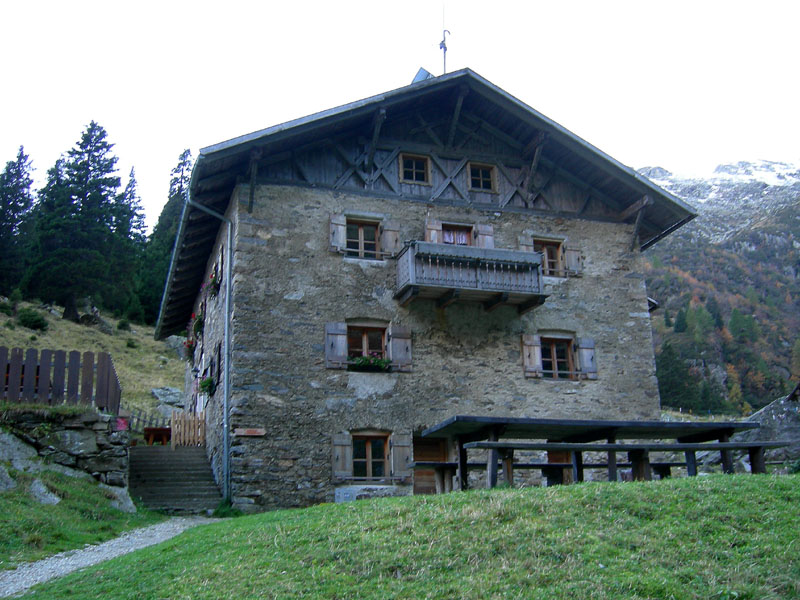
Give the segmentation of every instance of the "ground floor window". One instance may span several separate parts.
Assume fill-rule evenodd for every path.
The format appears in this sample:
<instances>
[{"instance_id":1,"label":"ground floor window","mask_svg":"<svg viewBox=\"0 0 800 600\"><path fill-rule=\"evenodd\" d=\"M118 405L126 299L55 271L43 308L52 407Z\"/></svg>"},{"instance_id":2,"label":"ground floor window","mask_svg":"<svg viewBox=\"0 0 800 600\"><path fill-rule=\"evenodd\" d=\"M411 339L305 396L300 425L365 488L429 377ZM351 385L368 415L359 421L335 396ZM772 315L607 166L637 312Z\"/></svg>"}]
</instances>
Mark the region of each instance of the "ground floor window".
<instances>
[{"instance_id":1,"label":"ground floor window","mask_svg":"<svg viewBox=\"0 0 800 600\"><path fill-rule=\"evenodd\" d=\"M575 371L573 355L573 345L572 340L568 339L549 338L541 337L542 351L542 368L544 377L564 379L575 379L577 375Z\"/></svg>"},{"instance_id":2,"label":"ground floor window","mask_svg":"<svg viewBox=\"0 0 800 600\"><path fill-rule=\"evenodd\" d=\"M386 476L388 472L387 465L387 453L388 445L386 436L367 436L353 435L352 441L353 447L353 476L357 478L382 478Z\"/></svg>"}]
</instances>

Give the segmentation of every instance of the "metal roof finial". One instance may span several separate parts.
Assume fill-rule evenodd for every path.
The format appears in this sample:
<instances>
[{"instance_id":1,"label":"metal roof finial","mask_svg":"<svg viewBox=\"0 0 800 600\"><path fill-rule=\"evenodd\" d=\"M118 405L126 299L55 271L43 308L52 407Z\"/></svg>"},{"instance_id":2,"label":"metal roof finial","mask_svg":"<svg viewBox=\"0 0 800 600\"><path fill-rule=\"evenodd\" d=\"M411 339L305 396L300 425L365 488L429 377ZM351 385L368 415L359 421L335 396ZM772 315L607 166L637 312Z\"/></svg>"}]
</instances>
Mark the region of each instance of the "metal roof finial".
<instances>
[{"instance_id":1,"label":"metal roof finial","mask_svg":"<svg viewBox=\"0 0 800 600\"><path fill-rule=\"evenodd\" d=\"M446 54L447 50L446 41L446 34L452 33L448 30L444 29L443 32L443 38L439 46L443 51L443 74L446 74Z\"/></svg>"}]
</instances>

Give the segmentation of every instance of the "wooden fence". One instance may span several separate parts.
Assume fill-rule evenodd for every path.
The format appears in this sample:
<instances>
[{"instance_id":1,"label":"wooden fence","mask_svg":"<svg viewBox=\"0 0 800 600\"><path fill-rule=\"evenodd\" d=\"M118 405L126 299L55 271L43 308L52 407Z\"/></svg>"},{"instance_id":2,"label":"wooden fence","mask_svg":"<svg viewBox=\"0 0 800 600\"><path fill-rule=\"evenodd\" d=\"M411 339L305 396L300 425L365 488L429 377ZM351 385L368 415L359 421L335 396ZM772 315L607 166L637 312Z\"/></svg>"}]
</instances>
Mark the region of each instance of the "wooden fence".
<instances>
[{"instance_id":1,"label":"wooden fence","mask_svg":"<svg viewBox=\"0 0 800 600\"><path fill-rule=\"evenodd\" d=\"M197 413L185 413L173 410L171 422L171 444L174 449L177 446L203 446L205 443L205 421L203 412Z\"/></svg>"},{"instance_id":2,"label":"wooden fence","mask_svg":"<svg viewBox=\"0 0 800 600\"><path fill-rule=\"evenodd\" d=\"M110 354L105 352L96 353L45 349L40 352L34 349L23 350L19 348L0 347L0 400L11 403L91 405L111 414L119 414L121 388Z\"/></svg>"},{"instance_id":3,"label":"wooden fence","mask_svg":"<svg viewBox=\"0 0 800 600\"><path fill-rule=\"evenodd\" d=\"M170 427L170 419L159 414L154 414L148 413L139 409L130 409L129 424L130 430L136 432L143 433L145 427Z\"/></svg>"}]
</instances>

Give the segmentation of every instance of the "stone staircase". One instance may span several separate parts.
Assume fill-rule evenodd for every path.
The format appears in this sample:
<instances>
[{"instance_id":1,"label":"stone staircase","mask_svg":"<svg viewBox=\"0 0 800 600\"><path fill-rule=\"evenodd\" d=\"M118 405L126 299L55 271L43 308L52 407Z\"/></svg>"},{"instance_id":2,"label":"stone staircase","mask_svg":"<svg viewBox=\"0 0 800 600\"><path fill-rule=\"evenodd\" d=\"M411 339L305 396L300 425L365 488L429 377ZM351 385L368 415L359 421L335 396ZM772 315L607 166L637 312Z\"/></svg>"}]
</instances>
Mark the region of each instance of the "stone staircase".
<instances>
[{"instance_id":1,"label":"stone staircase","mask_svg":"<svg viewBox=\"0 0 800 600\"><path fill-rule=\"evenodd\" d=\"M174 513L187 513L198 514L213 510L218 506L221 500L221 494L213 478L211 469L203 447L178 447L173 449L169 446L134 446L130 448L129 492L132 497L139 498L147 508Z\"/></svg>"}]
</instances>

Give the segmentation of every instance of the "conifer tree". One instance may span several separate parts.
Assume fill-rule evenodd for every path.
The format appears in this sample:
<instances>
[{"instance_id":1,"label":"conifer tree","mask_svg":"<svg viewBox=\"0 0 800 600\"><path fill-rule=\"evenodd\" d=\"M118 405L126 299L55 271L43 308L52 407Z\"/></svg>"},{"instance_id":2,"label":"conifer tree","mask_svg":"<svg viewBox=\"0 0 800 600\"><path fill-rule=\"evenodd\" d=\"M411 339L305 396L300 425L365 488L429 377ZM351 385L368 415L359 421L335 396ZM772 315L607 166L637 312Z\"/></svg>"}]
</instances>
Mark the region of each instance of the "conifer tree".
<instances>
[{"instance_id":1,"label":"conifer tree","mask_svg":"<svg viewBox=\"0 0 800 600\"><path fill-rule=\"evenodd\" d=\"M681 333L686 331L688 327L687 323L686 312L685 308L680 308L677 314L674 325L674 329L675 333Z\"/></svg>"},{"instance_id":2,"label":"conifer tree","mask_svg":"<svg viewBox=\"0 0 800 600\"><path fill-rule=\"evenodd\" d=\"M140 274L140 285L139 298L145 322L154 323L157 319L178 227L190 178L192 166L191 152L187 149L182 152L176 165L171 172L171 176L168 199L147 242Z\"/></svg>"},{"instance_id":3,"label":"conifer tree","mask_svg":"<svg viewBox=\"0 0 800 600\"><path fill-rule=\"evenodd\" d=\"M24 261L23 244L21 232L24 219L31 209L33 202L31 173L32 169L29 157L25 154L23 146L19 146L16 160L7 162L0 176L0 257L2 257L2 268L0 268L0 293L7 294L18 285L24 271Z\"/></svg>"}]
</instances>

